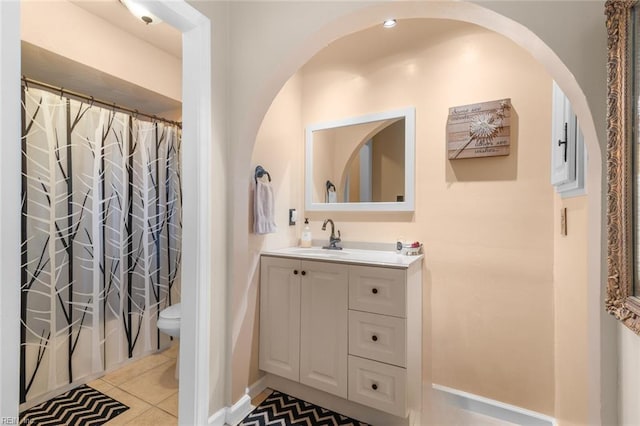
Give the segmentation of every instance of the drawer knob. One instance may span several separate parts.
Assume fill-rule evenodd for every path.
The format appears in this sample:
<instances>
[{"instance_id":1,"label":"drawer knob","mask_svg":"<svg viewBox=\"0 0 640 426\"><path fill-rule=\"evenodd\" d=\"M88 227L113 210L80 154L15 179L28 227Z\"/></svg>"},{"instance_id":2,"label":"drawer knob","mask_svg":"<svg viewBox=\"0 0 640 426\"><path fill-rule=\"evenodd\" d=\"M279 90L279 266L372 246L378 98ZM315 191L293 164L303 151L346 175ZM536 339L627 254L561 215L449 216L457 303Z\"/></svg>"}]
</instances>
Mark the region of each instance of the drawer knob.
<instances>
[{"instance_id":1,"label":"drawer knob","mask_svg":"<svg viewBox=\"0 0 640 426\"><path fill-rule=\"evenodd\" d=\"M371 386L371 387L373 390L377 390L378 389L378 385L375 383L374 382Z\"/></svg>"},{"instance_id":2,"label":"drawer knob","mask_svg":"<svg viewBox=\"0 0 640 426\"><path fill-rule=\"evenodd\" d=\"M377 294L378 293L378 289L376 288L372 288L372 290L371 290L373 294Z\"/></svg>"},{"instance_id":3,"label":"drawer knob","mask_svg":"<svg viewBox=\"0 0 640 426\"><path fill-rule=\"evenodd\" d=\"M301 271L301 275L305 276L306 275L306 271L302 270L304 271Z\"/></svg>"},{"instance_id":4,"label":"drawer knob","mask_svg":"<svg viewBox=\"0 0 640 426\"><path fill-rule=\"evenodd\" d=\"M371 341L377 342L378 338L378 336L376 335L372 335L371 339L373 340Z\"/></svg>"},{"instance_id":5,"label":"drawer knob","mask_svg":"<svg viewBox=\"0 0 640 426\"><path fill-rule=\"evenodd\" d=\"M296 275L298 274L298 270L294 270L293 272L295 276Z\"/></svg>"}]
</instances>

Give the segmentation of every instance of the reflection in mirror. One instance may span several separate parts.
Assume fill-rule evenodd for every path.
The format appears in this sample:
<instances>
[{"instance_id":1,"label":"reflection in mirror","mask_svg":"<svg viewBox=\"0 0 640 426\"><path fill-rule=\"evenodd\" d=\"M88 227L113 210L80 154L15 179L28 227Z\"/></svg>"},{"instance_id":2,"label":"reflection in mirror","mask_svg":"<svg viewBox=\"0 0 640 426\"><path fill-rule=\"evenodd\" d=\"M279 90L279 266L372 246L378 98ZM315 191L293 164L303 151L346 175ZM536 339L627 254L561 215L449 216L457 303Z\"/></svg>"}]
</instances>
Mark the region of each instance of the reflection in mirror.
<instances>
[{"instance_id":1,"label":"reflection in mirror","mask_svg":"<svg viewBox=\"0 0 640 426\"><path fill-rule=\"evenodd\" d=\"M344 181L344 202L390 202L403 201L404 195L404 118L394 122L381 130L366 141L352 158L345 170L346 174Z\"/></svg>"},{"instance_id":2,"label":"reflection in mirror","mask_svg":"<svg viewBox=\"0 0 640 426\"><path fill-rule=\"evenodd\" d=\"M409 211L413 209L413 165L415 113L413 109L405 109L311 126L307 130L306 194L307 210L328 210Z\"/></svg>"},{"instance_id":3,"label":"reflection in mirror","mask_svg":"<svg viewBox=\"0 0 640 426\"><path fill-rule=\"evenodd\" d=\"M314 202L394 202L404 197L404 117L354 125L314 131Z\"/></svg>"}]
</instances>

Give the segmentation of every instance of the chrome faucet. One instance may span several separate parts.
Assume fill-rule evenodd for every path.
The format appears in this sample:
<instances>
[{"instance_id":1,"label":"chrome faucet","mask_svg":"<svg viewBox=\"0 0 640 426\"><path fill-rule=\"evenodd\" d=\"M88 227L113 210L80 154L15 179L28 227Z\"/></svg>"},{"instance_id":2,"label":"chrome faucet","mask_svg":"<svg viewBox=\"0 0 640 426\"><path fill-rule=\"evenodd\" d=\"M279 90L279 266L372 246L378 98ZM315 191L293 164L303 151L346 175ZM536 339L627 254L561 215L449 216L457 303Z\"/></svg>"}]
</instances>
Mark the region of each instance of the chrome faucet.
<instances>
[{"instance_id":1,"label":"chrome faucet","mask_svg":"<svg viewBox=\"0 0 640 426\"><path fill-rule=\"evenodd\" d=\"M323 222L322 229L323 231L326 230L326 226L328 222L331 224L331 234L329 238L329 246L323 246L323 249L342 250L342 247L337 247L337 243L341 242L341 235L338 229L338 237L335 236L335 227L334 223L332 219L327 219Z\"/></svg>"}]
</instances>

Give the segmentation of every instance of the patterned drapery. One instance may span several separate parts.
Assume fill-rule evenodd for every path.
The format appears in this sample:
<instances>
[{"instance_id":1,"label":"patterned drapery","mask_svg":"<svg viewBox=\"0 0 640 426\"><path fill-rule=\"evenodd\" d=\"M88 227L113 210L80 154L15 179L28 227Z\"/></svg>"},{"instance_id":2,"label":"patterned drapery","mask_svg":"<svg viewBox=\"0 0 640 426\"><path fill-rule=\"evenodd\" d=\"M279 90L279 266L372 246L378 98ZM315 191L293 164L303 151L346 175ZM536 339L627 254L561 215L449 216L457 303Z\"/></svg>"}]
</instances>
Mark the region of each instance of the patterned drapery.
<instances>
[{"instance_id":1,"label":"patterned drapery","mask_svg":"<svg viewBox=\"0 0 640 426\"><path fill-rule=\"evenodd\" d=\"M179 300L181 248L180 128L165 123L141 121L136 117L34 88L22 88L22 223L21 360L20 400L24 402L110 368L131 358L168 346L169 338L157 330L156 323L159 311Z\"/></svg>"}]
</instances>

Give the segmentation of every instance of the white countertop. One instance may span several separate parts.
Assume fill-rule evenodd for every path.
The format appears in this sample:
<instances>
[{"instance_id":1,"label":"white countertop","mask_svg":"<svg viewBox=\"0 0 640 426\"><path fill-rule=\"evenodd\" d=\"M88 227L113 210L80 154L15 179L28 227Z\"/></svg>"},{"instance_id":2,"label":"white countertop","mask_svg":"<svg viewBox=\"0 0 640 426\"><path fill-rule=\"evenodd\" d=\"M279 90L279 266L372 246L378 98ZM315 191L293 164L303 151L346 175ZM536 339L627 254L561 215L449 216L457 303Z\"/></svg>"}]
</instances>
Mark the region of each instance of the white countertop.
<instances>
[{"instance_id":1,"label":"white countertop","mask_svg":"<svg viewBox=\"0 0 640 426\"><path fill-rule=\"evenodd\" d=\"M261 255L280 257L295 258L333 262L401 268L407 268L413 263L422 260L423 255L409 256L398 254L394 251L352 249L334 250L323 249L319 247L304 248L298 247L290 247L281 249L265 250L261 252Z\"/></svg>"}]
</instances>

